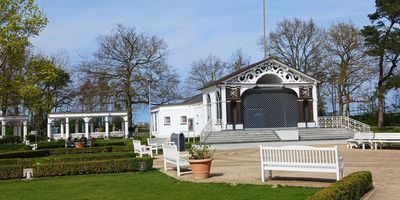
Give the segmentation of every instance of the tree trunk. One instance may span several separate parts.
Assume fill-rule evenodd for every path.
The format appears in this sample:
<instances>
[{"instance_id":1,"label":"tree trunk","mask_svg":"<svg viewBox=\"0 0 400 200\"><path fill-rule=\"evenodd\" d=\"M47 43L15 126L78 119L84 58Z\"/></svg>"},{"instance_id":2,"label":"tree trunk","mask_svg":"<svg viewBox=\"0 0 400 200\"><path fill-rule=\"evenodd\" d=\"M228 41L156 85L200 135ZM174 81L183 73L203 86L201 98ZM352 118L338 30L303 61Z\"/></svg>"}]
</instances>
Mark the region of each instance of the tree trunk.
<instances>
[{"instance_id":1,"label":"tree trunk","mask_svg":"<svg viewBox=\"0 0 400 200\"><path fill-rule=\"evenodd\" d=\"M383 128L384 126L384 107L383 109L384 103L384 89L383 85L384 73L384 55L383 53L380 57L379 64L379 76L377 92L378 101L377 120L377 124L378 128Z\"/></svg>"},{"instance_id":2,"label":"tree trunk","mask_svg":"<svg viewBox=\"0 0 400 200\"><path fill-rule=\"evenodd\" d=\"M350 117L350 92L346 92L346 116L349 117Z\"/></svg>"},{"instance_id":3,"label":"tree trunk","mask_svg":"<svg viewBox=\"0 0 400 200\"><path fill-rule=\"evenodd\" d=\"M343 115L343 97L342 84L340 80L338 80L338 93L337 91L338 98L338 102L339 110L338 115L341 116Z\"/></svg>"}]
</instances>

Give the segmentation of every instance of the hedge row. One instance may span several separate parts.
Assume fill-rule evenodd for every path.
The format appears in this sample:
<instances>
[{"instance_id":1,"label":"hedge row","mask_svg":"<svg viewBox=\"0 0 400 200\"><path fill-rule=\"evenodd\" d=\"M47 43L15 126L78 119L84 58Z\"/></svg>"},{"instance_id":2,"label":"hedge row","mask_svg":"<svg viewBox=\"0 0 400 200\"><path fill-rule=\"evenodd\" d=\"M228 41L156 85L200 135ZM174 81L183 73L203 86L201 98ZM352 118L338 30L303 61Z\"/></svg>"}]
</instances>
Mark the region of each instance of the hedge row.
<instances>
[{"instance_id":1,"label":"hedge row","mask_svg":"<svg viewBox=\"0 0 400 200\"><path fill-rule=\"evenodd\" d=\"M38 164L33 167L33 176L36 177L60 176L69 175L90 174L109 173L113 173L133 171L139 171L141 162L145 163L145 168L142 170L148 170L152 169L153 163L152 158L131 158L129 159L105 160L99 161L77 162L64 162L48 164Z\"/></svg>"},{"instance_id":2,"label":"hedge row","mask_svg":"<svg viewBox=\"0 0 400 200\"><path fill-rule=\"evenodd\" d=\"M50 142L39 142L38 145L38 149L45 149L60 148L64 148L65 146L65 141L52 141ZM125 146L125 143L122 141L109 141L101 140L97 140L92 143L93 147L97 147L116 146Z\"/></svg>"},{"instance_id":3,"label":"hedge row","mask_svg":"<svg viewBox=\"0 0 400 200\"><path fill-rule=\"evenodd\" d=\"M22 141L21 137L17 136L10 135L6 135L4 136L2 137L4 138L0 138L0 144L16 144L21 142Z\"/></svg>"},{"instance_id":4,"label":"hedge row","mask_svg":"<svg viewBox=\"0 0 400 200\"><path fill-rule=\"evenodd\" d=\"M23 167L18 165L0 165L0 179L17 179L22 178L23 171Z\"/></svg>"},{"instance_id":5,"label":"hedge row","mask_svg":"<svg viewBox=\"0 0 400 200\"><path fill-rule=\"evenodd\" d=\"M64 155L60 156L46 157L41 159L41 163L45 164L46 163L70 162L80 162L98 160L120 159L125 158L133 158L137 156L132 152L109 152L111 153L106 153L80 154L76 154Z\"/></svg>"},{"instance_id":6,"label":"hedge row","mask_svg":"<svg viewBox=\"0 0 400 200\"><path fill-rule=\"evenodd\" d=\"M3 153L0 153L0 159L15 158L25 158L42 157L47 156L50 154L49 150L37 150L35 151L29 150L25 151L19 151Z\"/></svg>"},{"instance_id":7,"label":"hedge row","mask_svg":"<svg viewBox=\"0 0 400 200\"><path fill-rule=\"evenodd\" d=\"M29 168L35 163L33 159L27 158L12 158L10 159L0 159L0 166L9 165L18 165L23 167L24 168Z\"/></svg>"},{"instance_id":8,"label":"hedge row","mask_svg":"<svg viewBox=\"0 0 400 200\"><path fill-rule=\"evenodd\" d=\"M4 144L0 145L0 152L4 152L17 151L29 150L31 149L30 146L24 145L26 144Z\"/></svg>"},{"instance_id":9,"label":"hedge row","mask_svg":"<svg viewBox=\"0 0 400 200\"><path fill-rule=\"evenodd\" d=\"M63 148L53 149L49 149L50 153L50 155L55 155L72 154L91 153L111 152L128 152L133 151L133 148L128 146L110 146L108 147L86 147L81 149L71 148Z\"/></svg>"},{"instance_id":10,"label":"hedge row","mask_svg":"<svg viewBox=\"0 0 400 200\"><path fill-rule=\"evenodd\" d=\"M351 174L336 182L332 184L328 187L318 192L314 195L308 198L308 200L359 200L365 194L373 188L373 183L372 176L371 172L367 171L359 171Z\"/></svg>"}]
</instances>

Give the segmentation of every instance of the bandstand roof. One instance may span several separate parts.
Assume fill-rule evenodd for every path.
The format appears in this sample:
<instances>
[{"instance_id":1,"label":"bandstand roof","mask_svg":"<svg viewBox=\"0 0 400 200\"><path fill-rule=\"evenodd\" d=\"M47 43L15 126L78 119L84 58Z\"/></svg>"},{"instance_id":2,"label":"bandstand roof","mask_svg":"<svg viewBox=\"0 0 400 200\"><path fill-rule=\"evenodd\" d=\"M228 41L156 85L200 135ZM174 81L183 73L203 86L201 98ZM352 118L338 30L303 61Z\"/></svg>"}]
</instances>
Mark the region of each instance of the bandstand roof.
<instances>
[{"instance_id":1,"label":"bandstand roof","mask_svg":"<svg viewBox=\"0 0 400 200\"><path fill-rule=\"evenodd\" d=\"M263 75L268 73L275 74L279 76L283 79L285 83L308 83L315 84L320 82L316 79L295 69L290 67L274 58L271 57L245 67L233 72L230 74L219 79L215 81L212 81L204 85L201 89L207 88L217 84L236 83L248 83L252 81L257 79Z\"/></svg>"},{"instance_id":2,"label":"bandstand roof","mask_svg":"<svg viewBox=\"0 0 400 200\"><path fill-rule=\"evenodd\" d=\"M128 115L128 112L126 111L92 111L88 112L60 112L50 113L48 114L48 118L73 118L92 117L103 117L107 116L114 117L123 117Z\"/></svg>"}]
</instances>

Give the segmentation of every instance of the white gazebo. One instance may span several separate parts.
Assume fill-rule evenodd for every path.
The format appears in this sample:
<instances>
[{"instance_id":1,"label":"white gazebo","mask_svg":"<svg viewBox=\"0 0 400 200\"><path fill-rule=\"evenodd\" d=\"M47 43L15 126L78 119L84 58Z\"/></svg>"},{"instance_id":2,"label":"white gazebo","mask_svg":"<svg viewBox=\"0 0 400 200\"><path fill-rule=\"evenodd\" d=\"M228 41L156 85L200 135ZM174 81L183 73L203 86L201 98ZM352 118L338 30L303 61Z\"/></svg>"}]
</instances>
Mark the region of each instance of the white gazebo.
<instances>
[{"instance_id":1,"label":"white gazebo","mask_svg":"<svg viewBox=\"0 0 400 200\"><path fill-rule=\"evenodd\" d=\"M47 135L48 139L66 139L70 137L77 138L83 135L88 138L91 137L102 137L109 138L110 136L123 137L128 138L128 113L125 111L115 111L113 112L103 111L101 112L74 112L52 113L48 114ZM121 129L115 130L114 122L110 132L110 123L112 119L120 116L123 120L121 125ZM104 125L104 131L102 128L95 130L94 127L94 120L99 117ZM70 122L74 119L74 133L70 133ZM79 131L79 120L83 120L84 124L81 128L82 132ZM55 122L57 119L60 122L59 127L55 127Z\"/></svg>"},{"instance_id":2,"label":"white gazebo","mask_svg":"<svg viewBox=\"0 0 400 200\"><path fill-rule=\"evenodd\" d=\"M24 141L25 141L27 133L27 128L28 116L0 116L1 127L1 131L0 136L1 137L5 136L6 132L6 124L10 122L13 123L13 132L15 136L22 136L23 140Z\"/></svg>"}]
</instances>

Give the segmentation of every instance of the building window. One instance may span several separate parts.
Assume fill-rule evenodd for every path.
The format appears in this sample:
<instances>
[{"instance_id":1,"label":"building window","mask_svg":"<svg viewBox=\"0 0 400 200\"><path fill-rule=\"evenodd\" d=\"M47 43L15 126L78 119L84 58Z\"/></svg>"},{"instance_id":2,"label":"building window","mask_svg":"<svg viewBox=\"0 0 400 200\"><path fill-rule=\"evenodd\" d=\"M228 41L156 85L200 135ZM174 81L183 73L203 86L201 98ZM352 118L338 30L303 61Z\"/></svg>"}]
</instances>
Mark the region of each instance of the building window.
<instances>
[{"instance_id":1,"label":"building window","mask_svg":"<svg viewBox=\"0 0 400 200\"><path fill-rule=\"evenodd\" d=\"M216 99L217 105L216 103L217 110L216 108L217 114L216 112L217 116L217 123L220 124L221 124L222 118L222 102L220 93L217 90L216 95Z\"/></svg>"},{"instance_id":2,"label":"building window","mask_svg":"<svg viewBox=\"0 0 400 200\"><path fill-rule=\"evenodd\" d=\"M164 117L164 125L170 125L171 123L171 121L170 117Z\"/></svg>"},{"instance_id":3,"label":"building window","mask_svg":"<svg viewBox=\"0 0 400 200\"><path fill-rule=\"evenodd\" d=\"M187 116L181 116L180 121L181 125L186 125L187 123Z\"/></svg>"}]
</instances>

